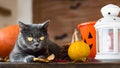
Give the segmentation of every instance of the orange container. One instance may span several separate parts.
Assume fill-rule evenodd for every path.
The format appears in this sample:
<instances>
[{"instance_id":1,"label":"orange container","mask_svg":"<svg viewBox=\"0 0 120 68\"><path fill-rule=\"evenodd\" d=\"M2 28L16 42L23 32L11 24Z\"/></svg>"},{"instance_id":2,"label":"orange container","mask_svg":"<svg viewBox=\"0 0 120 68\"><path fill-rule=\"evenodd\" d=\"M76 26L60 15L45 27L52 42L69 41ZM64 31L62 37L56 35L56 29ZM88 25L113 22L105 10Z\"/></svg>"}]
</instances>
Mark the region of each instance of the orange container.
<instances>
[{"instance_id":1,"label":"orange container","mask_svg":"<svg viewBox=\"0 0 120 68\"><path fill-rule=\"evenodd\" d=\"M78 23L78 28L80 31L81 36L83 41L85 42L90 46L91 50L89 57L92 58L94 58L96 54L96 32L94 26L96 22L97 21L89 21L91 22L86 22L79 24Z\"/></svg>"}]
</instances>

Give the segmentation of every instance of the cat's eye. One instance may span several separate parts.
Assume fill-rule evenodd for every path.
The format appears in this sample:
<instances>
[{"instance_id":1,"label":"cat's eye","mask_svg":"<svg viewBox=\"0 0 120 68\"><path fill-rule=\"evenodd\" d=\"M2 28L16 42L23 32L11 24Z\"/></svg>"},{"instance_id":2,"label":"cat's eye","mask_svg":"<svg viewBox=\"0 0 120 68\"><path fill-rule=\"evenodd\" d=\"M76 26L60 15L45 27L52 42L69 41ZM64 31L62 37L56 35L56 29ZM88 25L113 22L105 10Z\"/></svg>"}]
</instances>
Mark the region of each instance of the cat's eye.
<instances>
[{"instance_id":1,"label":"cat's eye","mask_svg":"<svg viewBox=\"0 0 120 68\"><path fill-rule=\"evenodd\" d=\"M45 38L46 37L42 36L39 38L41 41L45 39Z\"/></svg>"},{"instance_id":2,"label":"cat's eye","mask_svg":"<svg viewBox=\"0 0 120 68\"><path fill-rule=\"evenodd\" d=\"M32 37L28 37L27 40L31 42L32 40L33 42L33 38Z\"/></svg>"}]
</instances>

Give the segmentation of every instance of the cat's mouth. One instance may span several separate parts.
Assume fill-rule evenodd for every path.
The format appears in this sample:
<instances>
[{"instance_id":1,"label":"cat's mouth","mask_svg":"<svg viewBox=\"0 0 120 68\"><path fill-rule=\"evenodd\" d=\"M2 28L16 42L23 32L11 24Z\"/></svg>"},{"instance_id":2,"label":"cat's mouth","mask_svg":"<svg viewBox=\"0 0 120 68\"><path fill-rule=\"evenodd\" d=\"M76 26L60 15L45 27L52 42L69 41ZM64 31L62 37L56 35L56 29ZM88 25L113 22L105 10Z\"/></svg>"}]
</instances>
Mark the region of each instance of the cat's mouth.
<instances>
[{"instance_id":1,"label":"cat's mouth","mask_svg":"<svg viewBox=\"0 0 120 68\"><path fill-rule=\"evenodd\" d=\"M39 51L38 49L35 49L33 50L34 52Z\"/></svg>"},{"instance_id":2,"label":"cat's mouth","mask_svg":"<svg viewBox=\"0 0 120 68\"><path fill-rule=\"evenodd\" d=\"M39 51L41 49L39 48L35 48L31 50L35 51Z\"/></svg>"}]
</instances>

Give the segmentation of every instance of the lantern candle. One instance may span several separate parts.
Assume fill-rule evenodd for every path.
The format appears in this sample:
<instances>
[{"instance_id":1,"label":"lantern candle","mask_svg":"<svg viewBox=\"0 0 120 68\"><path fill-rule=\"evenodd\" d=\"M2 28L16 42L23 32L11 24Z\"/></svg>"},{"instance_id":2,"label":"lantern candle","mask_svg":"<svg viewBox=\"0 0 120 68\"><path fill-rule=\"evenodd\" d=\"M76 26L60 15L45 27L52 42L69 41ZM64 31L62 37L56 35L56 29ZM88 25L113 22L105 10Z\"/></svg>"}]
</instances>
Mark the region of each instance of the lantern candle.
<instances>
[{"instance_id":1,"label":"lantern candle","mask_svg":"<svg viewBox=\"0 0 120 68\"><path fill-rule=\"evenodd\" d=\"M120 33L120 17L118 17L119 11L120 13L120 8L118 6L111 4L109 4L107 5L102 8L101 7L101 12L104 17L98 20L94 26L96 30L96 48L97 52L95 53L97 53L95 57L95 59L102 61L120 61L120 42L119 44L120 40L120 35L119 37Z\"/></svg>"}]
</instances>

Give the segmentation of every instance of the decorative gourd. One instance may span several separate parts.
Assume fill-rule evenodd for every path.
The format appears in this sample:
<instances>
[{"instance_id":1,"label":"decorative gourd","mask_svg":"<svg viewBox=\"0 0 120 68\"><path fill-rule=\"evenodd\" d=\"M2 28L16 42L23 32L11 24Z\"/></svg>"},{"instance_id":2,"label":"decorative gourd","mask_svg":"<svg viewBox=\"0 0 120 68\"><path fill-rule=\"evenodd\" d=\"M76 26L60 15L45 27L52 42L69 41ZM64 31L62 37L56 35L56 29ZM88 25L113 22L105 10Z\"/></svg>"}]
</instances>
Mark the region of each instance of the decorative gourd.
<instances>
[{"instance_id":1,"label":"decorative gourd","mask_svg":"<svg viewBox=\"0 0 120 68\"><path fill-rule=\"evenodd\" d=\"M8 56L11 51L13 48L15 43L18 36L19 30L19 26L15 24L16 25L11 25L0 29L0 56Z\"/></svg>"},{"instance_id":2,"label":"decorative gourd","mask_svg":"<svg viewBox=\"0 0 120 68\"><path fill-rule=\"evenodd\" d=\"M75 34L73 34L72 42L69 47L68 50L68 54L71 59L75 61L81 61L85 62L86 60L86 56L87 58L90 53L90 49L89 45L82 41L81 41L78 39L76 29L74 33ZM74 39L75 37L75 40L73 40Z\"/></svg>"}]
</instances>

